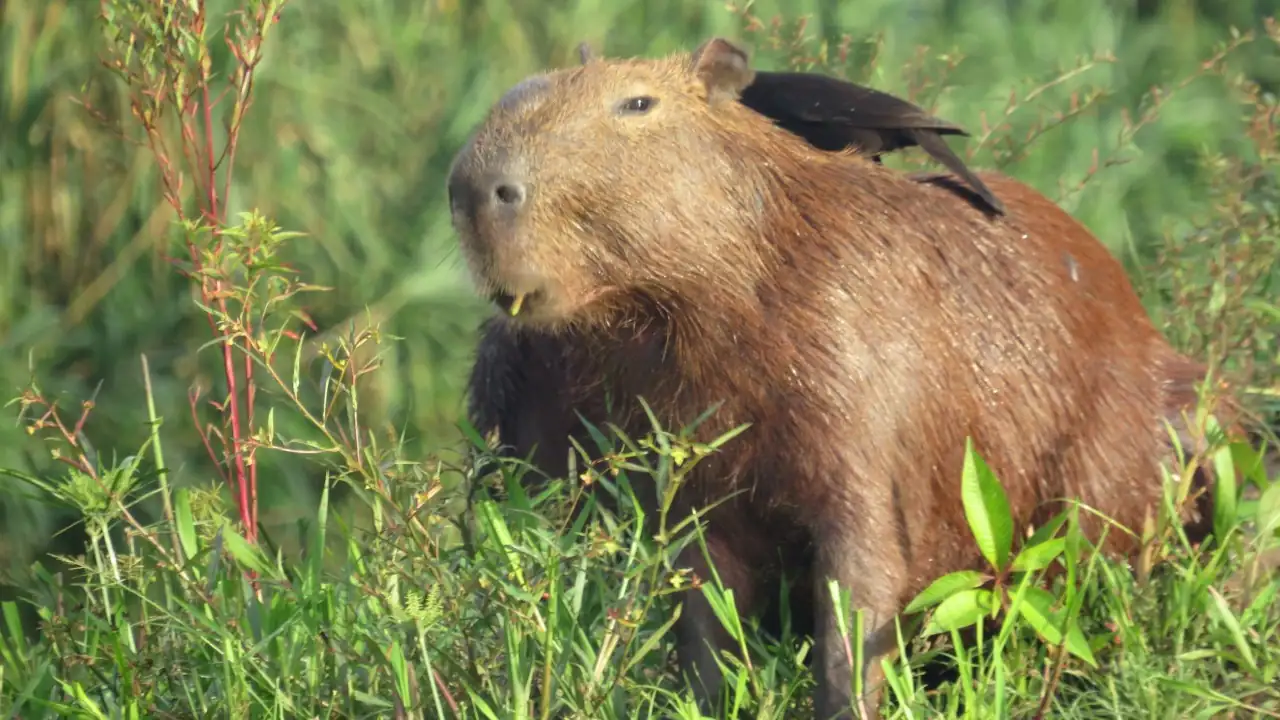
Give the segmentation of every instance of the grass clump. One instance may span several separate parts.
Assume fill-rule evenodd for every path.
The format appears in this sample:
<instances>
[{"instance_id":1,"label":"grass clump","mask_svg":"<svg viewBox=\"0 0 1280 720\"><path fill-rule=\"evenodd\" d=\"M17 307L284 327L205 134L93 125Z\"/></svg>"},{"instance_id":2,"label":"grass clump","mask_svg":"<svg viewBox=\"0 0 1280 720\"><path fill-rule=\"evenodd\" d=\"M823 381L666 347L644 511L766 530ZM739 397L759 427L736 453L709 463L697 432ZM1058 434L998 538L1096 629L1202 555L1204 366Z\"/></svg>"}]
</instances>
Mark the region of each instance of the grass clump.
<instances>
[{"instance_id":1,"label":"grass clump","mask_svg":"<svg viewBox=\"0 0 1280 720\"><path fill-rule=\"evenodd\" d=\"M148 356L139 359L146 436L139 446L99 448L91 439L98 406L86 398L70 416L34 381L15 401L31 444L49 459L38 471L3 469L6 485L77 514L85 537L84 550L34 564L20 601L0 602L0 712L9 717L279 717L600 718L697 717L690 694L674 675L670 629L685 592L706 592L738 647L724 658L726 716L807 717L809 641L784 623L776 636L736 617L732 593L674 563L679 550L700 540L698 523L668 515L672 498L691 469L710 453L734 451L733 433L706 445L658 424L642 439L599 427L570 474L530 493L523 462L493 458L484 440L464 426L468 453L412 453L405 434L369 422L365 405L395 341L373 315L322 334L303 300L328 292L288 262L308 236L283 230L261 210L235 213L236 158L258 75L290 10L282 0L248 0L222 16L203 3L104 0L99 27L106 31L106 60L134 122L116 129L154 162L157 195L175 217L171 260L204 319L219 375L192 386L184 428L158 397ZM901 618L900 655L887 668L891 717L1280 717L1280 583L1273 569L1280 539L1280 477L1268 466L1268 448L1220 438L1206 406L1198 417L1208 449L1183 467L1169 469L1167 506L1143 528L1106 528L1139 535L1146 547L1134 569L1102 556L1079 528L1084 508L1069 502L1044 528L1015 528L999 480L971 448L957 472L973 537L989 566L936 579ZM1239 154L1206 153L1197 160L1209 182L1207 210L1167 223L1160 252L1128 258L1158 321L1178 344L1213 362L1255 413L1261 435L1277 415L1279 244L1275 236L1276 100L1230 68L1233 52L1278 38L1273 23L1225 40L1194 73L1153 90L1077 177L1062 178L1061 199L1069 204L1101 176L1133 160L1140 137L1179 91L1211 81L1236 101L1249 144ZM1081 80L1113 59L1100 51L1051 77L1028 81L967 148L972 163L1015 168L1044 138L1085 120L1112 95ZM731 13L777 62L843 72L865 81L875 69L881 40L817 42L802 23L766 20L739 6ZM297 514L296 547L272 537L259 515L259 469L267 462L297 466L322 479L316 502ZM1211 541L1193 546L1174 522L1196 463L1210 463L1221 474ZM962 59L921 52L901 75L914 100L932 106ZM186 433L205 450L211 472L203 477L173 463L172 444ZM636 488L652 482L659 489L656 516L646 516ZM360 517L334 509L338 492L352 497ZM856 616L843 619L853 642L862 626ZM109 124L100 100L85 105Z\"/></svg>"}]
</instances>

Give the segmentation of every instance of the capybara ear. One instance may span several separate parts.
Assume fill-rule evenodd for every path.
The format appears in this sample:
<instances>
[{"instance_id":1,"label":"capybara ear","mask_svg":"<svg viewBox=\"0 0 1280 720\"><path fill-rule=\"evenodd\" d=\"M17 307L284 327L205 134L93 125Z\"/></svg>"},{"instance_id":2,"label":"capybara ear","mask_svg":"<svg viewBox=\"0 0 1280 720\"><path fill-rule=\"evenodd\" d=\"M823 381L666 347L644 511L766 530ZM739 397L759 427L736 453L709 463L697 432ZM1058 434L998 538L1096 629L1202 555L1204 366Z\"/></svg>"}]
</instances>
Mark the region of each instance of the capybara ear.
<instances>
[{"instance_id":1,"label":"capybara ear","mask_svg":"<svg viewBox=\"0 0 1280 720\"><path fill-rule=\"evenodd\" d=\"M580 64L584 65L596 58L596 55L588 42L583 41L578 44L577 48Z\"/></svg>"},{"instance_id":2,"label":"capybara ear","mask_svg":"<svg viewBox=\"0 0 1280 720\"><path fill-rule=\"evenodd\" d=\"M737 99L743 89L754 81L754 70L750 67L748 54L745 50L723 37L715 37L706 41L691 55L691 71L705 84L710 102L719 102L724 99Z\"/></svg>"}]
</instances>

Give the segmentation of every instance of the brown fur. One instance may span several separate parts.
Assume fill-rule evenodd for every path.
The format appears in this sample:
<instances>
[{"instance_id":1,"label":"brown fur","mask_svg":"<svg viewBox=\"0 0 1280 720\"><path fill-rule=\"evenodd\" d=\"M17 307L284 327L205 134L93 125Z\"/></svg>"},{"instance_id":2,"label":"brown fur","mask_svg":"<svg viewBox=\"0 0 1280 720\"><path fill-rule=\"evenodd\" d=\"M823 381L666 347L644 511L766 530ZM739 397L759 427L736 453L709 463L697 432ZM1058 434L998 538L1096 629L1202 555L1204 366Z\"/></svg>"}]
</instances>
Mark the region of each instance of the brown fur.
<instances>
[{"instance_id":1,"label":"brown fur","mask_svg":"<svg viewBox=\"0 0 1280 720\"><path fill-rule=\"evenodd\" d=\"M983 179L1005 202L1009 215L992 219L955 180L939 176L909 177L850 154L821 152L730 99L737 79L731 44L713 39L694 53L656 60L599 60L529 79L505 95L457 158L448 182L463 253L483 294L533 292L520 316L487 320L471 380L470 414L474 423L553 476L565 474L569 433L591 446L573 414L616 423L634 436L650 429L635 397L643 396L667 428L681 427L717 401L725 403L699 433L709 438L747 421L749 431L700 465L679 499L683 510L745 491L709 515L707 541L718 571L747 614L773 599L782 566L841 581L867 614L868 706L879 702L879 657L893 651L893 615L935 577L981 563L963 517L959 477L967 435L1003 481L1020 528L1061 510L1053 499L1074 496L1136 530L1160 494L1160 463L1172 459L1163 419L1176 423L1203 370L1168 346L1149 320L1120 264L1085 228L1038 192L1010 178L983 172ZM813 584L818 716L850 716L849 669L832 619L825 582ZM677 628L680 665L706 681L700 697L714 702L719 682L712 647L732 649L703 597L692 592ZM524 189L524 204L488 203L496 183ZM621 102L641 95L657 99L647 114L622 113ZM1132 551L1126 534L1111 532L1111 550ZM696 551L683 560L708 577Z\"/></svg>"}]
</instances>

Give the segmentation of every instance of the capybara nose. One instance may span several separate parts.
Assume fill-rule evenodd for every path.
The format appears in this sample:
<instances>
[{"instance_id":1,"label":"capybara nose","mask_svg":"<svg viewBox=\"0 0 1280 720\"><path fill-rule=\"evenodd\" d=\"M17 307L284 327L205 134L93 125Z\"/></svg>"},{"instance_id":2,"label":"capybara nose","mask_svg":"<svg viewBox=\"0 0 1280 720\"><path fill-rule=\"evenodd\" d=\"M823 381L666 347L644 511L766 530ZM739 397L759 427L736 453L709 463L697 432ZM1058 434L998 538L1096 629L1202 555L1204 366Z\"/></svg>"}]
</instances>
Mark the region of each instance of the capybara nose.
<instances>
[{"instance_id":1,"label":"capybara nose","mask_svg":"<svg viewBox=\"0 0 1280 720\"><path fill-rule=\"evenodd\" d=\"M514 219L525 204L528 194L526 185L518 179L505 174L486 173L476 177L456 176L448 187L452 211L473 222L488 223Z\"/></svg>"},{"instance_id":2,"label":"capybara nose","mask_svg":"<svg viewBox=\"0 0 1280 720\"><path fill-rule=\"evenodd\" d=\"M497 182L492 192L493 200L500 206L515 210L519 209L524 203L526 195L524 185L505 177Z\"/></svg>"}]
</instances>

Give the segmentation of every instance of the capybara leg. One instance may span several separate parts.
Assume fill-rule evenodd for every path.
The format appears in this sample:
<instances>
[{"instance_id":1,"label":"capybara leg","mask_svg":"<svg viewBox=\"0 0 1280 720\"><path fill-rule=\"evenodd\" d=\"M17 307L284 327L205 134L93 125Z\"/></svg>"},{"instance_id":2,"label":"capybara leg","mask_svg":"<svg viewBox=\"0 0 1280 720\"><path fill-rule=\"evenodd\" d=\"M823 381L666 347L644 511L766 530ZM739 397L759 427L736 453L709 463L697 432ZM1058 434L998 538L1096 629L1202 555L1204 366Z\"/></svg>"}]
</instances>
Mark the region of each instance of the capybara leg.
<instances>
[{"instance_id":1,"label":"capybara leg","mask_svg":"<svg viewBox=\"0 0 1280 720\"><path fill-rule=\"evenodd\" d=\"M691 590L685 597L681 615L674 628L677 636L677 658L682 673L692 689L700 710L705 714L714 714L719 703L722 675L717 662L718 651L728 646L727 636L706 599L699 590Z\"/></svg>"},{"instance_id":2,"label":"capybara leg","mask_svg":"<svg viewBox=\"0 0 1280 720\"><path fill-rule=\"evenodd\" d=\"M814 700L816 720L867 720L877 717L884 684L884 674L880 661L891 656L897 648L894 618L899 596L900 574L892 571L898 565L885 556L886 548L882 545L873 550L851 542L839 542L820 548L815 573L815 672L817 684ZM854 698L853 652L855 613L859 609L863 610L862 696ZM849 603L845 609L845 625L849 637L842 635L836 615L828 579L836 579L849 593Z\"/></svg>"},{"instance_id":3,"label":"capybara leg","mask_svg":"<svg viewBox=\"0 0 1280 720\"><path fill-rule=\"evenodd\" d=\"M702 712L714 715L719 704L722 676L717 659L722 650L732 650L735 645L700 588L683 593L683 604L680 617L675 624L677 659L682 673L690 684ZM733 549L731 544L720 537L709 533L705 538L708 551L715 565L716 572L726 589L733 589L737 610L743 614L751 613L755 587L750 569ZM691 568L703 582L711 582L712 577L699 546L694 542L683 552L680 564Z\"/></svg>"}]
</instances>

